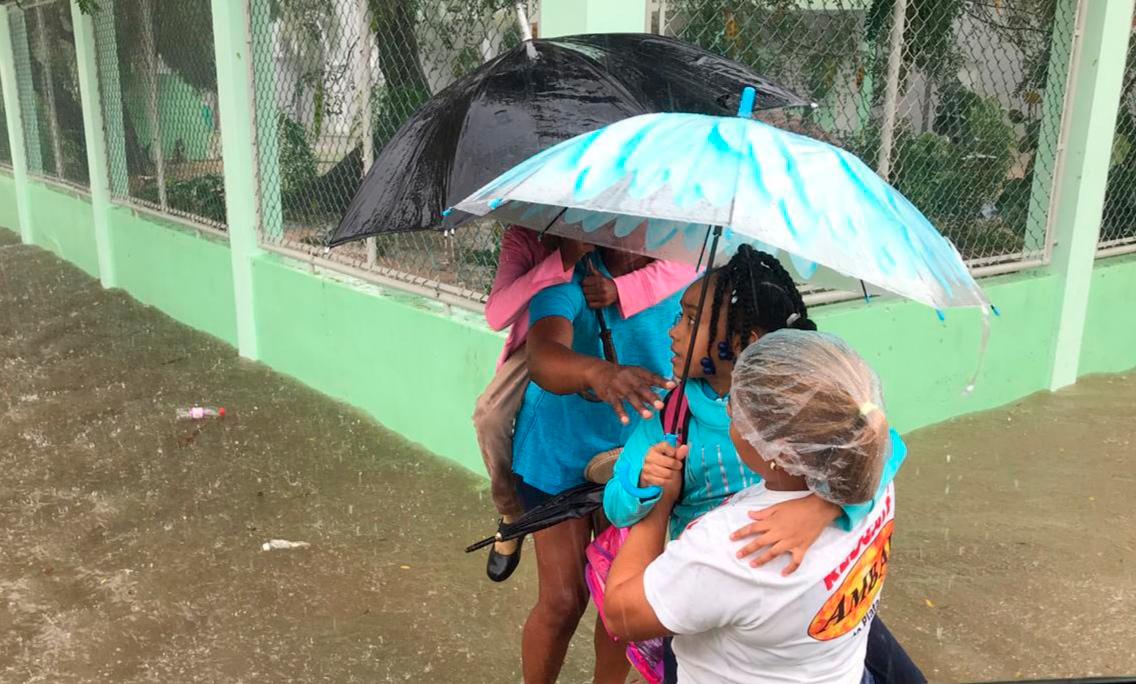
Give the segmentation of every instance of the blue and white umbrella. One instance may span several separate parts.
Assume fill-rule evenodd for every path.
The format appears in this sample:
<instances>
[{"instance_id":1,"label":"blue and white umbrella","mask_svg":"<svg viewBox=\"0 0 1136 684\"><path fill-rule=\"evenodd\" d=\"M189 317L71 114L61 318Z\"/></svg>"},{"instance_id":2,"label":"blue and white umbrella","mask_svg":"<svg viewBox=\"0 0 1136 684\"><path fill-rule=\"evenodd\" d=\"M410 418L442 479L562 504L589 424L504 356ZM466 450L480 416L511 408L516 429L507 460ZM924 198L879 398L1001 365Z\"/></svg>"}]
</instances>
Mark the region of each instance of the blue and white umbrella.
<instances>
[{"instance_id":1,"label":"blue and white umbrella","mask_svg":"<svg viewBox=\"0 0 1136 684\"><path fill-rule=\"evenodd\" d=\"M700 263L710 227L721 227L720 251L730 256L743 242L778 256L804 281L831 288L859 291L863 283L877 291L903 296L935 308L978 307L988 313L990 304L954 247L916 207L854 155L843 149L754 120L749 116L753 93L748 90L737 118L666 112L635 116L557 144L514 167L456 205L459 210L572 238L659 258Z\"/></svg>"}]
</instances>

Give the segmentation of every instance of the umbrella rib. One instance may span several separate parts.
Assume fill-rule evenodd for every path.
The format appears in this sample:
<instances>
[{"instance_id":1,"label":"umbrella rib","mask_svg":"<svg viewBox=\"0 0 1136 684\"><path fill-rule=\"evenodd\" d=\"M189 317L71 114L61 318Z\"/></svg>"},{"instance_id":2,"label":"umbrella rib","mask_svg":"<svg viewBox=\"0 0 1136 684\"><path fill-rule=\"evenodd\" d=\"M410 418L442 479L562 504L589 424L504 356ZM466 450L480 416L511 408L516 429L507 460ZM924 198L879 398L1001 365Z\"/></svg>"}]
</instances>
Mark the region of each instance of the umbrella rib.
<instances>
[{"instance_id":1,"label":"umbrella rib","mask_svg":"<svg viewBox=\"0 0 1136 684\"><path fill-rule=\"evenodd\" d=\"M695 269L696 273L701 270L703 258L705 257L707 245L710 239L711 231L711 226L707 226L707 231L704 237Z\"/></svg>"},{"instance_id":2,"label":"umbrella rib","mask_svg":"<svg viewBox=\"0 0 1136 684\"><path fill-rule=\"evenodd\" d=\"M702 279L701 289L695 315L695 321L696 325L700 324L709 287L709 278L722 229L721 226L708 227L708 235L712 229L713 235L708 257L706 273ZM695 352L695 343L698 335L692 335L689 344L681 378L677 390L681 398L684 394L688 379L693 356ZM678 434L680 428L678 424L680 412L675 412L673 425L669 426L668 433L673 435Z\"/></svg>"},{"instance_id":3,"label":"umbrella rib","mask_svg":"<svg viewBox=\"0 0 1136 684\"><path fill-rule=\"evenodd\" d=\"M541 237L545 236L553 225L566 213L568 207L564 206L549 223L540 233Z\"/></svg>"}]
</instances>

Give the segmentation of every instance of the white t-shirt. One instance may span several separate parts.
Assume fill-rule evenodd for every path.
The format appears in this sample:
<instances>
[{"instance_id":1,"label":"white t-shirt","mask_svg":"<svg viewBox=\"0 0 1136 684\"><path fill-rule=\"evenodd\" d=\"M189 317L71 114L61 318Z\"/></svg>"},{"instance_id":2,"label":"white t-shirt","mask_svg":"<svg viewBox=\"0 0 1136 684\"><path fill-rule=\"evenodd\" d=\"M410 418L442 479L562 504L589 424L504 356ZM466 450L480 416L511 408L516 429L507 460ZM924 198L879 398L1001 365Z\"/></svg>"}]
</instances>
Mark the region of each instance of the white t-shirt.
<instances>
[{"instance_id":1,"label":"white t-shirt","mask_svg":"<svg viewBox=\"0 0 1136 684\"><path fill-rule=\"evenodd\" d=\"M762 682L856 684L862 680L869 628L887 571L894 517L894 489L891 485L858 527L847 533L831 525L821 533L794 574L783 578L780 573L790 560L785 555L759 568L750 568L748 559L736 559L738 544L730 541L730 533L750 522L747 512L805 496L809 493L771 491L761 483L746 489L690 525L644 572L645 594L661 623L676 635L673 645L678 663L678 680L684 684L736 682Z\"/></svg>"}]
</instances>

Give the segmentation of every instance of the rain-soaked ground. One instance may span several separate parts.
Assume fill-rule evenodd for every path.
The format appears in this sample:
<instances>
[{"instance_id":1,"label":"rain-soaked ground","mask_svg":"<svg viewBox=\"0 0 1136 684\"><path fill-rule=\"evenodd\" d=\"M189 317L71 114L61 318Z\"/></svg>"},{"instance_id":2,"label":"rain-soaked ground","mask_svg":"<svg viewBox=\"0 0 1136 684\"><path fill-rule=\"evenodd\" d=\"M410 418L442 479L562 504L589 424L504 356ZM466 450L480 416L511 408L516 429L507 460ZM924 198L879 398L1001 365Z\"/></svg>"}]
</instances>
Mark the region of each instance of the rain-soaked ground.
<instances>
[{"instance_id":1,"label":"rain-soaked ground","mask_svg":"<svg viewBox=\"0 0 1136 684\"><path fill-rule=\"evenodd\" d=\"M494 586L484 578L484 557L461 554L462 546L492 528L484 482L385 431L361 414L260 366L239 360L232 349L100 286L77 270L0 230L0 680L4 682L139 681L184 682L485 682L518 681L519 630L536 588L530 555L510 582ZM1136 604L1136 514L1133 508L1136 376L1090 378L1069 390L913 433L910 459L900 477L900 524L882 615L935 681L962 681L1136 672L1131 620ZM197 402L226 406L231 417L197 425L175 422L174 410ZM561 681L588 680L590 625L583 626ZM274 537L311 543L303 550L262 552L260 544Z\"/></svg>"}]
</instances>

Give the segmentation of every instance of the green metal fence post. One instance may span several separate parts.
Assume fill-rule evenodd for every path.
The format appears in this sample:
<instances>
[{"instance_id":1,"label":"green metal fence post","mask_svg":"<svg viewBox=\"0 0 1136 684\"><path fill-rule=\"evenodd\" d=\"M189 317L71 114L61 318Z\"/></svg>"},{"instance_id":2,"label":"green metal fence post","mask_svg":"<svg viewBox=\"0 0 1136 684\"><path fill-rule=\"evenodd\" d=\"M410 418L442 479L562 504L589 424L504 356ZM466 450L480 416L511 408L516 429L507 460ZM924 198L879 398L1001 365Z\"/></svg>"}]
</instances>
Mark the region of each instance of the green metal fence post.
<instances>
[{"instance_id":1,"label":"green metal fence post","mask_svg":"<svg viewBox=\"0 0 1136 684\"><path fill-rule=\"evenodd\" d=\"M647 0L541 0L539 28L541 37L553 37L578 33L641 32L647 30Z\"/></svg>"},{"instance_id":2,"label":"green metal fence post","mask_svg":"<svg viewBox=\"0 0 1136 684\"><path fill-rule=\"evenodd\" d=\"M32 244L32 233L28 187L28 167L25 140L25 129L22 123L23 104L17 78L9 10L8 6L0 5L0 81L2 85L4 104L15 188L17 211L21 240L26 244Z\"/></svg>"},{"instance_id":3,"label":"green metal fence post","mask_svg":"<svg viewBox=\"0 0 1136 684\"><path fill-rule=\"evenodd\" d=\"M100 281L105 288L115 287L117 283L109 225L110 195L106 142L104 131L95 42L94 23L91 17L81 11L78 2L71 1L71 10L88 167L90 192ZM106 12L105 8L95 11Z\"/></svg>"},{"instance_id":4,"label":"green metal fence post","mask_svg":"<svg viewBox=\"0 0 1136 684\"><path fill-rule=\"evenodd\" d=\"M224 181L237 325L238 349L242 357L258 359L257 333L255 324L252 261L260 252L257 236L258 207L257 202L254 107L251 86L252 55L247 0L211 0L217 75L217 88L224 170Z\"/></svg>"},{"instance_id":5,"label":"green metal fence post","mask_svg":"<svg viewBox=\"0 0 1136 684\"><path fill-rule=\"evenodd\" d=\"M107 156L110 188L113 197L126 197L129 193L129 178L126 159L125 126L121 80L117 56L118 52L115 18L115 0L99 0L100 10L93 17L95 34L103 44L95 44L96 51L107 57L98 64L97 79L101 96L101 112L105 134L105 149Z\"/></svg>"},{"instance_id":6,"label":"green metal fence post","mask_svg":"<svg viewBox=\"0 0 1136 684\"><path fill-rule=\"evenodd\" d=\"M273 52L271 24L271 0L250 0L252 26L265 27L252 33L252 44L254 77L253 81L255 112L257 155L261 201L260 205L262 228L266 237L279 238L283 235L283 216L281 194L281 179L278 129L279 117L273 90L270 86L273 82L275 64ZM256 84L265 84L257 89Z\"/></svg>"},{"instance_id":7,"label":"green metal fence post","mask_svg":"<svg viewBox=\"0 0 1136 684\"><path fill-rule=\"evenodd\" d=\"M1049 61L1041 106L1041 117L1035 154L1025 235L1024 249L1027 254L1036 255L1045 251L1052 199L1055 164L1058 154L1058 144L1045 145L1042 141L1058 141L1061 131L1064 97L1068 76L1077 14L1078 0L1057 0L1052 31Z\"/></svg>"},{"instance_id":8,"label":"green metal fence post","mask_svg":"<svg viewBox=\"0 0 1136 684\"><path fill-rule=\"evenodd\" d=\"M30 173L40 174L44 172L39 126L38 103L33 88L32 59L26 23L23 10L9 11L11 48L13 55L16 78L14 82L19 93L19 103L24 133L27 167Z\"/></svg>"},{"instance_id":9,"label":"green metal fence post","mask_svg":"<svg viewBox=\"0 0 1136 684\"><path fill-rule=\"evenodd\" d=\"M1127 47L1133 16L1133 0L1081 0L1078 6L1073 39L1069 81L1062 119L1062 134L1055 169L1052 270L1060 280L1058 328L1054 348L1050 387L1055 390L1076 382L1094 260L1099 233Z\"/></svg>"}]
</instances>

